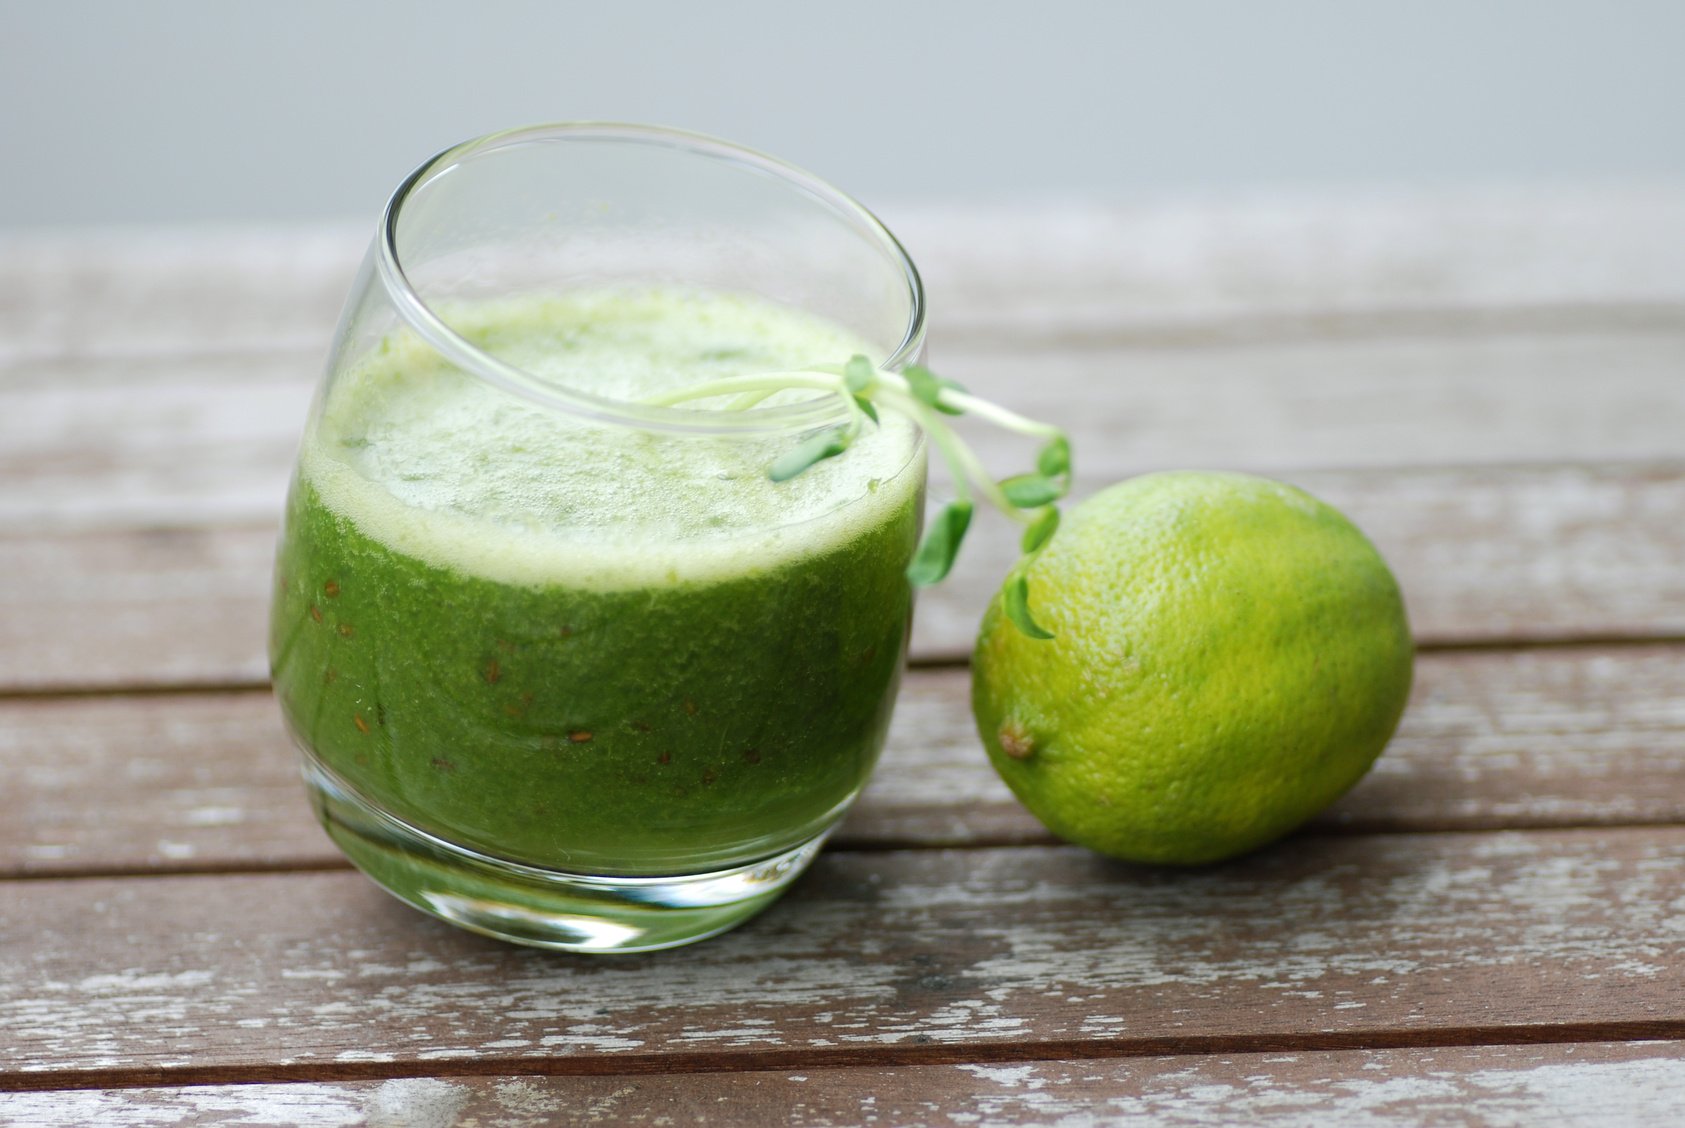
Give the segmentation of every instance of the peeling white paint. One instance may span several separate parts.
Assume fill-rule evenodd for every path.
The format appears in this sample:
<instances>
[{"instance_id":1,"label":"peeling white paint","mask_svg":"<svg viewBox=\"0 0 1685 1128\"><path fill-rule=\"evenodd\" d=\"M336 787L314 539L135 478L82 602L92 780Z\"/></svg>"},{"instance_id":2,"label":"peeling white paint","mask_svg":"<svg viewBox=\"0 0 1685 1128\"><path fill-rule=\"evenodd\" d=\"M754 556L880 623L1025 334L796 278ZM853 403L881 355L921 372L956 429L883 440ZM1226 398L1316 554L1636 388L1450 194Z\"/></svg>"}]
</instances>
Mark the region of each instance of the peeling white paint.
<instances>
[{"instance_id":1,"label":"peeling white paint","mask_svg":"<svg viewBox=\"0 0 1685 1128\"><path fill-rule=\"evenodd\" d=\"M242 806L205 806L191 809L184 814L183 821L188 825L198 827L234 826L245 821L247 812Z\"/></svg>"},{"instance_id":2,"label":"peeling white paint","mask_svg":"<svg viewBox=\"0 0 1685 1128\"><path fill-rule=\"evenodd\" d=\"M784 912L776 956L767 956L752 929L680 954L609 965L504 949L401 916L349 873L266 877L262 896L230 908L201 891L238 885L223 877L109 882L96 887L111 909L99 929L55 925L51 913L22 906L31 927L0 951L0 995L11 1043L0 1051L14 1069L154 1065L163 1060L242 1061L273 1054L278 1039L296 1061L448 1060L492 1046L514 1055L615 1054L684 1046L726 1050L904 1044L927 1037L947 1045L1065 1037L1101 1038L1217 1030L1237 1009L1304 1029L1433 1028L1476 990L1483 1022L1526 1020L1584 988L1609 1019L1646 1016L1641 1006L1681 956L1676 930L1685 844L1650 831L1537 835L1492 849L1510 860L1468 859L1469 839L1404 836L1363 842L1365 866L1354 868L1352 843L1319 871L1283 855L1241 869L1164 879L1105 868L1079 851L1047 848L911 854L871 906L813 896ZM868 920L890 950L940 953L864 962L838 945ZM157 935L161 915L180 940L165 948L128 944L128 934ZM845 854L827 863L837 880L855 880ZM76 974L114 954L124 959L99 975ZM995 887L1017 900L1006 914L990 898ZM19 896L34 897L53 883L19 883ZM1548 971L1547 997L1531 982Z\"/></svg>"},{"instance_id":3,"label":"peeling white paint","mask_svg":"<svg viewBox=\"0 0 1685 1128\"><path fill-rule=\"evenodd\" d=\"M461 1111L472 1093L466 1086L436 1079L418 1078L386 1081L380 1084L365 1105L368 1128L453 1128Z\"/></svg>"},{"instance_id":4,"label":"peeling white paint","mask_svg":"<svg viewBox=\"0 0 1685 1128\"><path fill-rule=\"evenodd\" d=\"M142 992L178 989L190 990L205 987L213 982L215 976L209 971L185 971L177 973L150 973L137 968L122 972L102 974L84 977L76 985L75 989L81 993L102 995L117 994L129 995Z\"/></svg>"},{"instance_id":5,"label":"peeling white paint","mask_svg":"<svg viewBox=\"0 0 1685 1128\"><path fill-rule=\"evenodd\" d=\"M1045 1083L1036 1077L1036 1069L1033 1065L1010 1066L963 1065L963 1069L980 1079L1005 1088L1018 1088L1022 1087L1039 1088Z\"/></svg>"}]
</instances>

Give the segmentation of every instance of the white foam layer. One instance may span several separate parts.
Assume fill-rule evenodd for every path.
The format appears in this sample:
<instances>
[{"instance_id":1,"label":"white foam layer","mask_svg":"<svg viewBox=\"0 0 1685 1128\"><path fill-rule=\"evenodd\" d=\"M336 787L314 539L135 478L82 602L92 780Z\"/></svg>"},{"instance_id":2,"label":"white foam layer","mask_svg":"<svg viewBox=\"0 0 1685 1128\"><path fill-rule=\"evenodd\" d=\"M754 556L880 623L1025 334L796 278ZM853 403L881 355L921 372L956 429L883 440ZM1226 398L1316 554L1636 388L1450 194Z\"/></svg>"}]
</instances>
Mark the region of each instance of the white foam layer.
<instances>
[{"instance_id":1,"label":"white foam layer","mask_svg":"<svg viewBox=\"0 0 1685 1128\"><path fill-rule=\"evenodd\" d=\"M797 438L668 436L582 422L449 367L413 337L400 334L338 376L303 447L300 472L330 508L393 549L469 574L527 585L558 583L608 590L741 576L835 547L890 518L923 480L916 429L888 413L846 452L785 483L773 483L765 471ZM794 311L745 297L644 291L581 295L455 312L452 326L501 359L576 388L626 400L716 377L839 362L869 348L834 326Z\"/></svg>"}]
</instances>

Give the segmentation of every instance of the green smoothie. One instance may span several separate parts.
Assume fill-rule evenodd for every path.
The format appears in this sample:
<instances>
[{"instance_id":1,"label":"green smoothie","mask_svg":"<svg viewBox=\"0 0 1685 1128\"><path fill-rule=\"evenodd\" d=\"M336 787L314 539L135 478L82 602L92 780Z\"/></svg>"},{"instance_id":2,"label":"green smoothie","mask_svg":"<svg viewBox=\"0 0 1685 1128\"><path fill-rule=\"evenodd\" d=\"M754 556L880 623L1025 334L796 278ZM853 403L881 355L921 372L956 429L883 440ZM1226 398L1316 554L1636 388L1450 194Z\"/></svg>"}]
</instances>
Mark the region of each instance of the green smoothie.
<instances>
[{"instance_id":1,"label":"green smoothie","mask_svg":"<svg viewBox=\"0 0 1685 1128\"><path fill-rule=\"evenodd\" d=\"M587 421L529 401L452 367L405 332L338 372L324 393L302 447L278 556L270 651L277 694L294 737L343 789L422 833L508 862L587 875L696 874L776 855L826 830L864 782L882 743L906 642L911 596L902 573L916 541L924 462L915 429L891 415L845 453L784 484L768 480L765 469L796 437L672 436ZM598 293L454 310L451 325L489 354L556 384L620 401L720 376L796 368L873 351L839 328L787 308L733 295L640 291Z\"/></svg>"}]
</instances>

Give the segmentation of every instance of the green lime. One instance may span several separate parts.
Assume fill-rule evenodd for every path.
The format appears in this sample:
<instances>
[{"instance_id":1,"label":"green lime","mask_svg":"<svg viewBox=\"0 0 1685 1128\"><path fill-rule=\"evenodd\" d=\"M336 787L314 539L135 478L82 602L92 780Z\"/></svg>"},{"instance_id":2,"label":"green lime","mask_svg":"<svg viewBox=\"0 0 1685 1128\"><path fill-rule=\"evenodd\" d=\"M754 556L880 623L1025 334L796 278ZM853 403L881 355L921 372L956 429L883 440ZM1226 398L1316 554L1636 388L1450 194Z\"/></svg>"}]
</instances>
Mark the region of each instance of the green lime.
<instances>
[{"instance_id":1,"label":"green lime","mask_svg":"<svg viewBox=\"0 0 1685 1128\"><path fill-rule=\"evenodd\" d=\"M1102 853L1136 861L1188 864L1212 862L1257 848L1293 830L1363 777L1396 728L1411 686L1413 649L1399 586L1374 546L1339 512L1297 488L1246 474L1183 471L1147 475L1113 486L1075 507L1028 573L1032 613L1055 638L1029 639L1006 619L999 596L984 616L973 660L973 713L992 762L1012 791L1054 834Z\"/></svg>"}]
</instances>

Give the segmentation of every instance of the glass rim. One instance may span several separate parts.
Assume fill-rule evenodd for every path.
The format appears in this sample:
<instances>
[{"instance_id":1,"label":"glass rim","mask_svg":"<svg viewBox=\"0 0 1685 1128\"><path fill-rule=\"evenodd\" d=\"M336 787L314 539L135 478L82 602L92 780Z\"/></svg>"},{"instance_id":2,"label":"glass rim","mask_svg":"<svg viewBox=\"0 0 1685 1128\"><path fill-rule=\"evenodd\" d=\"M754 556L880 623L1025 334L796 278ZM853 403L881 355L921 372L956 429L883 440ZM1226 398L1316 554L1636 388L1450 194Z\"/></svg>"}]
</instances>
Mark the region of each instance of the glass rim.
<instances>
[{"instance_id":1,"label":"glass rim","mask_svg":"<svg viewBox=\"0 0 1685 1128\"><path fill-rule=\"evenodd\" d=\"M662 126L602 121L579 121L539 124L490 133L447 148L415 169L392 194L382 214L375 259L380 279L401 319L445 359L501 388L542 405L599 421L657 431L702 434L765 434L799 432L842 421L849 413L837 397L826 394L793 404L733 412L647 405L595 395L559 384L487 353L450 327L412 286L397 248L397 222L411 193L467 156L534 141L604 140L676 150L753 169L781 180L845 218L880 245L900 268L907 288L908 318L901 342L879 366L893 371L911 362L924 346L926 307L921 275L900 242L870 210L825 180L801 168L758 151L704 134Z\"/></svg>"}]
</instances>

